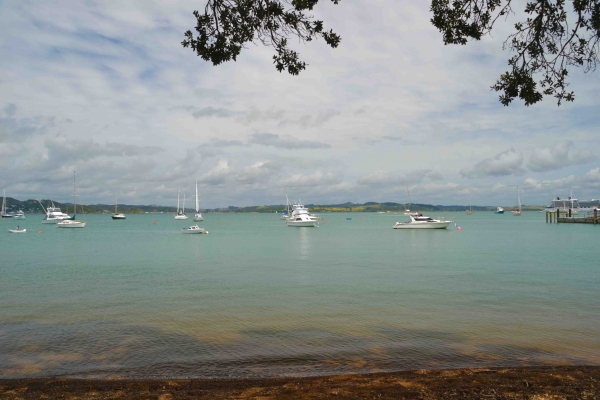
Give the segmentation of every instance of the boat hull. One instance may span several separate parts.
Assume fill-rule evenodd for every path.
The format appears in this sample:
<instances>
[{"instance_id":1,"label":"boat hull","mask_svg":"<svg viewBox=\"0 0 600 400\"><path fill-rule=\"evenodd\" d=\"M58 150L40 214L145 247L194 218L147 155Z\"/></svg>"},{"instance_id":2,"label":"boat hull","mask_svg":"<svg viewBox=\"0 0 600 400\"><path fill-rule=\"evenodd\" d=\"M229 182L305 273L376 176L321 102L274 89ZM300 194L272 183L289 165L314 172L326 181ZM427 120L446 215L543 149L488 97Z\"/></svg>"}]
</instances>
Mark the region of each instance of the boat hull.
<instances>
[{"instance_id":1,"label":"boat hull","mask_svg":"<svg viewBox=\"0 0 600 400\"><path fill-rule=\"evenodd\" d=\"M60 228L83 228L86 226L86 222L80 221L66 220L68 221L63 221L56 224Z\"/></svg>"},{"instance_id":2,"label":"boat hull","mask_svg":"<svg viewBox=\"0 0 600 400\"><path fill-rule=\"evenodd\" d=\"M287 226L296 227L314 227L317 225L318 221L288 221L286 222Z\"/></svg>"},{"instance_id":3,"label":"boat hull","mask_svg":"<svg viewBox=\"0 0 600 400\"><path fill-rule=\"evenodd\" d=\"M496 211L493 213L498 214L504 214L504 211Z\"/></svg>"},{"instance_id":4,"label":"boat hull","mask_svg":"<svg viewBox=\"0 0 600 400\"><path fill-rule=\"evenodd\" d=\"M196 221L202 221L204 220L202 215L201 214L197 214L195 215L193 220Z\"/></svg>"},{"instance_id":5,"label":"boat hull","mask_svg":"<svg viewBox=\"0 0 600 400\"><path fill-rule=\"evenodd\" d=\"M115 220L122 220L126 219L126 216L124 215L112 215L112 219Z\"/></svg>"},{"instance_id":6,"label":"boat hull","mask_svg":"<svg viewBox=\"0 0 600 400\"><path fill-rule=\"evenodd\" d=\"M178 215L174 217L174 219L179 220L185 220L189 218L186 216L180 216Z\"/></svg>"},{"instance_id":7,"label":"boat hull","mask_svg":"<svg viewBox=\"0 0 600 400\"><path fill-rule=\"evenodd\" d=\"M26 229L13 230L9 229L8 231L11 233L25 233L26 231Z\"/></svg>"},{"instance_id":8,"label":"boat hull","mask_svg":"<svg viewBox=\"0 0 600 400\"><path fill-rule=\"evenodd\" d=\"M24 220L25 218L25 216L14 216L13 218L16 220Z\"/></svg>"},{"instance_id":9,"label":"boat hull","mask_svg":"<svg viewBox=\"0 0 600 400\"><path fill-rule=\"evenodd\" d=\"M198 229L183 228L182 231L183 234L201 234L205 233L205 230L203 228L199 228L195 227Z\"/></svg>"},{"instance_id":10,"label":"boat hull","mask_svg":"<svg viewBox=\"0 0 600 400\"><path fill-rule=\"evenodd\" d=\"M446 229L451 223L451 221L444 221L446 222L441 222L419 223L398 223L392 228L397 229Z\"/></svg>"}]
</instances>

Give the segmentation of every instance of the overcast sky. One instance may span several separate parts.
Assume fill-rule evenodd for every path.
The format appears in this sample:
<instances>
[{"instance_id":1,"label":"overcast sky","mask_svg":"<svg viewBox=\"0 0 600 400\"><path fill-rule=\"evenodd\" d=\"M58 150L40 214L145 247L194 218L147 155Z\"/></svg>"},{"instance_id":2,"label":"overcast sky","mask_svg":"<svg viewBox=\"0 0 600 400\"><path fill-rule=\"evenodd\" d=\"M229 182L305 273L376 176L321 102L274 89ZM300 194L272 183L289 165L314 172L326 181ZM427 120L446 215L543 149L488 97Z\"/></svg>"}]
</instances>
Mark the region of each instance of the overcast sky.
<instances>
[{"instance_id":1,"label":"overcast sky","mask_svg":"<svg viewBox=\"0 0 600 400\"><path fill-rule=\"evenodd\" d=\"M600 197L600 74L572 70L570 89L576 91L576 101L558 107L551 97L530 108L518 103L504 108L489 88L508 67L501 43L514 19L485 40L465 46L443 46L442 37L430 23L429 1L399 0L358 0L320 3L314 13L343 38L335 51L320 42L292 45L309 65L298 77L276 71L272 63L273 49L250 45L237 60L214 68L180 45L185 31L196 26L192 11L204 8L205 1L52 1L0 0L0 188L16 199L45 198L71 201L73 169L77 171L78 189L83 203L112 203L117 193L120 203L175 205L178 187L191 198L198 178L202 208L285 203L285 195L311 203L384 201L405 202L408 186L414 203L468 204L471 192L474 205L516 205L516 186L520 186L523 204L548 204L553 194L588 199Z\"/></svg>"}]
</instances>

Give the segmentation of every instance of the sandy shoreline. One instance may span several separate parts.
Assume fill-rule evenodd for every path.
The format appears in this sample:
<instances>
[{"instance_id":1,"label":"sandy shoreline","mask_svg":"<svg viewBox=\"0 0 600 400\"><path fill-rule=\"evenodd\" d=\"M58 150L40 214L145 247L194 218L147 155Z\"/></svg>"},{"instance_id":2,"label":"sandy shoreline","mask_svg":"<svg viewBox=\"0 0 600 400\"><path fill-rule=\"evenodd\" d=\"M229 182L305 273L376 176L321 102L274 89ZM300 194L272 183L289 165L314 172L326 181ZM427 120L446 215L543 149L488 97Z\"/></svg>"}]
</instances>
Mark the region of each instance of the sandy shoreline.
<instances>
[{"instance_id":1,"label":"sandy shoreline","mask_svg":"<svg viewBox=\"0 0 600 400\"><path fill-rule=\"evenodd\" d=\"M28 379L0 380L0 399L157 399L161 400L178 399L317 399L340 398L390 399L407 398L432 399L564 399L568 398L589 399L600 399L600 366L570 367L557 367L495 368L448 370L430 370L301 378L282 378L215 380L192 379L180 380L59 379Z\"/></svg>"}]
</instances>

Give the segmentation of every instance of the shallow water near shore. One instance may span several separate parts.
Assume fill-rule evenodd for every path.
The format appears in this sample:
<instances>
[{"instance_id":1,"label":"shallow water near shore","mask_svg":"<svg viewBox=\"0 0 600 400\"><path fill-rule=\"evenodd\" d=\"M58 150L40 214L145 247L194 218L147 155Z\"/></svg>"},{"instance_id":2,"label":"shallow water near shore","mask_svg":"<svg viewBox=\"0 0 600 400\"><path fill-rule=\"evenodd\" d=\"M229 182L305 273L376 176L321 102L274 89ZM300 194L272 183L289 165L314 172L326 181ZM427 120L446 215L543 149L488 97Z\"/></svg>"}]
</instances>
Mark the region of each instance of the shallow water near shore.
<instances>
[{"instance_id":1,"label":"shallow water near shore","mask_svg":"<svg viewBox=\"0 0 600 400\"><path fill-rule=\"evenodd\" d=\"M175 221L170 214L130 215L124 221L114 221L107 215L86 215L86 229L62 229L41 223L42 215L28 215L25 221L0 221L0 378L51 376L196 377L232 377L331 374L412 369L553 364L600 364L600 256L598 226L574 224L545 224L543 214L530 212L520 217L478 211L469 217L463 213L440 213L457 221L462 230L392 230L393 223L406 217L372 213L322 214L321 228L290 228L274 214L207 214L199 225L211 232L207 235L182 235L179 230L193 221ZM24 235L7 233L18 224L29 230Z\"/></svg>"}]
</instances>

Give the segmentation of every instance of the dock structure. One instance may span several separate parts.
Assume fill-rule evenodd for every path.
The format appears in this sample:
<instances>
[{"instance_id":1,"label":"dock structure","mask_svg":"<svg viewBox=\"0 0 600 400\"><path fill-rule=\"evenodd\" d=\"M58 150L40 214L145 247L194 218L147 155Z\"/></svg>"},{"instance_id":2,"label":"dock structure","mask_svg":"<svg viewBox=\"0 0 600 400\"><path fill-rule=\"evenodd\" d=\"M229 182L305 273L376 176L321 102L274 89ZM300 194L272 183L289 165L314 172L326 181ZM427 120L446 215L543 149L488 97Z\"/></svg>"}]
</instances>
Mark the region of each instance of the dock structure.
<instances>
[{"instance_id":1,"label":"dock structure","mask_svg":"<svg viewBox=\"0 0 600 400\"><path fill-rule=\"evenodd\" d=\"M546 212L546 223L575 223L596 224L600 223L599 213L600 214L598 209L593 209L593 216L574 217L571 213L570 208L568 212L561 212L559 209L555 212ZM562 213L565 216L561 216Z\"/></svg>"}]
</instances>

